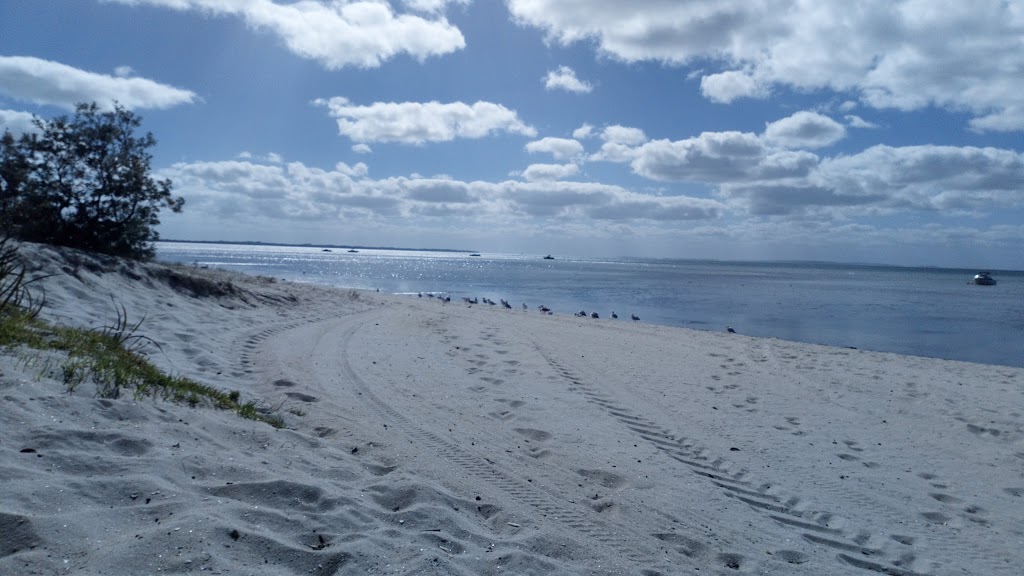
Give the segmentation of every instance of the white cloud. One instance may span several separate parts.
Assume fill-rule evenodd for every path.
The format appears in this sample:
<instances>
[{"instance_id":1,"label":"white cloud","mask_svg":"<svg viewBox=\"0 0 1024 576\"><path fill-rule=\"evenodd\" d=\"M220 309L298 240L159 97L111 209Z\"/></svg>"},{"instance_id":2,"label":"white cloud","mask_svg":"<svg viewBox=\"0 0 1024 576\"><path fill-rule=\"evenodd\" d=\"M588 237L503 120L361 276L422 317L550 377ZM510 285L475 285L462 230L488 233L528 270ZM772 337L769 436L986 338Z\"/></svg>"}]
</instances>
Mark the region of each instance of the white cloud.
<instances>
[{"instance_id":1,"label":"white cloud","mask_svg":"<svg viewBox=\"0 0 1024 576\"><path fill-rule=\"evenodd\" d=\"M0 133L7 131L11 132L15 137L26 133L39 132L33 122L34 116L28 112L0 109Z\"/></svg>"},{"instance_id":2,"label":"white cloud","mask_svg":"<svg viewBox=\"0 0 1024 576\"><path fill-rule=\"evenodd\" d=\"M450 4L468 5L472 0L403 0L403 4L414 10L429 13L441 13L445 11Z\"/></svg>"},{"instance_id":3,"label":"white cloud","mask_svg":"<svg viewBox=\"0 0 1024 576\"><path fill-rule=\"evenodd\" d=\"M135 70L131 67L126 65L122 65L115 68L113 73L118 77L125 78L135 75Z\"/></svg>"},{"instance_id":4,"label":"white cloud","mask_svg":"<svg viewBox=\"0 0 1024 576\"><path fill-rule=\"evenodd\" d=\"M628 127L617 125L607 126L602 132L601 137L605 142L608 142L630 146L635 146L646 142L647 138L643 130L633 127Z\"/></svg>"},{"instance_id":5,"label":"white cloud","mask_svg":"<svg viewBox=\"0 0 1024 576\"><path fill-rule=\"evenodd\" d=\"M779 151L767 146L763 139L753 133L727 132L706 132L697 137L678 141L656 140L647 143L637 149L632 164L634 172L648 178L664 181L684 181L714 183L738 182L803 177L817 164L818 158L814 154L804 151Z\"/></svg>"},{"instance_id":6,"label":"white cloud","mask_svg":"<svg viewBox=\"0 0 1024 576\"><path fill-rule=\"evenodd\" d=\"M522 175L525 180L530 181L546 181L561 180L578 174L579 170L579 165L572 163L567 164L533 164L529 166L524 170Z\"/></svg>"},{"instance_id":7,"label":"white cloud","mask_svg":"<svg viewBox=\"0 0 1024 576\"><path fill-rule=\"evenodd\" d=\"M564 218L579 218L591 221L619 221L642 220L663 222L717 218L726 206L717 200L679 196L663 196L634 192L617 186L594 183L542 180L533 181L467 182L449 178L399 177L376 180L365 178L369 169L362 163L351 166L339 164L332 170L324 170L293 162L270 165L245 161L179 163L158 172L157 177L173 179L176 193L187 199L196 218L214 218L239 223L269 220L332 224L344 218L350 225L389 222L396 226L431 226L430 218L437 218L435 225L450 228L454 220L490 231L519 222L538 226L538 218L561 224Z\"/></svg>"},{"instance_id":8,"label":"white cloud","mask_svg":"<svg viewBox=\"0 0 1024 576\"><path fill-rule=\"evenodd\" d=\"M877 128L877 124L872 123L865 120L859 116L850 114L851 115L845 115L844 118L847 122L850 127L855 128L860 128L864 129Z\"/></svg>"},{"instance_id":9,"label":"white cloud","mask_svg":"<svg viewBox=\"0 0 1024 576\"><path fill-rule=\"evenodd\" d=\"M336 165L335 170L347 176L359 178L367 176L369 172L368 166L364 163L360 162L352 166L342 162L340 162Z\"/></svg>"},{"instance_id":10,"label":"white cloud","mask_svg":"<svg viewBox=\"0 0 1024 576\"><path fill-rule=\"evenodd\" d=\"M571 92L580 93L589 93L593 89L592 85L577 78L575 71L571 68L567 66L560 66L557 70L549 71L544 78L544 82L546 90L552 90L559 89Z\"/></svg>"},{"instance_id":11,"label":"white cloud","mask_svg":"<svg viewBox=\"0 0 1024 576\"><path fill-rule=\"evenodd\" d=\"M702 77L700 85L702 94L707 98L717 103L730 103L739 98L764 98L770 94L769 86L762 80L754 77L749 71L726 71L720 73L710 74Z\"/></svg>"},{"instance_id":12,"label":"white cloud","mask_svg":"<svg viewBox=\"0 0 1024 576\"><path fill-rule=\"evenodd\" d=\"M555 160L570 160L581 156L584 149L581 143L574 139L567 139L550 137L546 137L540 140L530 142L526 144L525 149L530 153L550 153Z\"/></svg>"},{"instance_id":13,"label":"white cloud","mask_svg":"<svg viewBox=\"0 0 1024 576\"><path fill-rule=\"evenodd\" d=\"M598 151L590 155L588 159L594 161L598 161L618 163L629 163L637 157L638 148L634 146L613 142L605 142Z\"/></svg>"},{"instance_id":14,"label":"white cloud","mask_svg":"<svg viewBox=\"0 0 1024 576\"><path fill-rule=\"evenodd\" d=\"M844 138L846 134L845 127L826 116L814 112L800 111L786 118L767 124L764 134L764 139L771 144L786 148L818 148L828 146Z\"/></svg>"},{"instance_id":15,"label":"white cloud","mask_svg":"<svg viewBox=\"0 0 1024 576\"><path fill-rule=\"evenodd\" d=\"M303 0L287 3L279 3L268 0L109 0L130 5L155 5L178 10L191 10L221 16L239 16L252 28L270 30L282 40L290 51L301 57L316 60L329 69L338 69L349 66L372 68L400 54L406 54L421 60L431 56L443 55L465 48L465 41L460 31L443 18L430 19L408 14L396 14L389 3L375 0L336 0L329 2ZM419 9L441 9L447 3L443 0L415 0L408 3Z\"/></svg>"},{"instance_id":16,"label":"white cloud","mask_svg":"<svg viewBox=\"0 0 1024 576\"><path fill-rule=\"evenodd\" d=\"M903 147L875 146L857 154L824 159L804 177L743 182L738 180L724 183L718 193L734 207L755 215L796 215L829 218L882 215L914 211L931 213L974 214L1024 206L1024 192L1018 184L1024 180L1024 155L1013 151L988 148L934 146Z\"/></svg>"},{"instance_id":17,"label":"white cloud","mask_svg":"<svg viewBox=\"0 0 1024 576\"><path fill-rule=\"evenodd\" d=\"M589 155L589 160L619 163L629 163L637 157L637 146L647 141L647 136L641 129L637 128L618 125L604 127L600 135L604 142L599 151Z\"/></svg>"},{"instance_id":18,"label":"white cloud","mask_svg":"<svg viewBox=\"0 0 1024 576\"><path fill-rule=\"evenodd\" d=\"M1024 23L1024 11L1018 1L992 0L935 3L927 0L862 0L853 10L848 3L811 0L764 0L756 2L723 2L719 0L693 0L681 3L656 0L567 2L563 0L507 0L508 8L517 22L543 29L551 40L566 43L592 40L602 54L628 62L659 61L674 65L698 64L705 69L700 85L706 97L725 103L740 97L765 98L776 84L803 90L828 89L857 95L860 103L877 108L918 109L933 105L974 114L973 128L979 130L1024 130L1024 90L1020 90L1019 72L1024 66L1024 43L1020 31Z\"/></svg>"},{"instance_id":19,"label":"white cloud","mask_svg":"<svg viewBox=\"0 0 1024 576\"><path fill-rule=\"evenodd\" d=\"M896 209L935 210L990 210L999 207L1024 207L1024 155L1015 151L992 148L933 146L894 147L877 145L857 154L823 160L812 181L846 195L863 195L882 194L886 199L885 206Z\"/></svg>"},{"instance_id":20,"label":"white cloud","mask_svg":"<svg viewBox=\"0 0 1024 576\"><path fill-rule=\"evenodd\" d=\"M0 92L18 100L41 105L52 105L71 110L80 102L95 102L105 108L110 108L115 100L128 109L156 108L160 109L193 102L198 98L195 93L142 78L123 78L90 72L55 62L32 57L18 56L0 56Z\"/></svg>"},{"instance_id":21,"label":"white cloud","mask_svg":"<svg viewBox=\"0 0 1024 576\"><path fill-rule=\"evenodd\" d=\"M591 125L585 123L578 128L573 131L572 135L574 139L580 140L588 138L592 135L594 127Z\"/></svg>"},{"instance_id":22,"label":"white cloud","mask_svg":"<svg viewBox=\"0 0 1024 576\"><path fill-rule=\"evenodd\" d=\"M449 141L459 138L481 138L496 132L504 132L529 136L536 136L536 130L518 119L516 112L498 104L486 102L477 102L471 105L460 102L451 103L427 102L380 102L365 106L353 105L346 98L336 97L328 100L320 99L314 103L326 107L337 122L340 134L358 143L377 142L396 142L410 144Z\"/></svg>"},{"instance_id":23,"label":"white cloud","mask_svg":"<svg viewBox=\"0 0 1024 576\"><path fill-rule=\"evenodd\" d=\"M372 153L372 148L368 145L364 143L360 143L352 146L351 148L354 153L361 154L368 154Z\"/></svg>"}]
</instances>

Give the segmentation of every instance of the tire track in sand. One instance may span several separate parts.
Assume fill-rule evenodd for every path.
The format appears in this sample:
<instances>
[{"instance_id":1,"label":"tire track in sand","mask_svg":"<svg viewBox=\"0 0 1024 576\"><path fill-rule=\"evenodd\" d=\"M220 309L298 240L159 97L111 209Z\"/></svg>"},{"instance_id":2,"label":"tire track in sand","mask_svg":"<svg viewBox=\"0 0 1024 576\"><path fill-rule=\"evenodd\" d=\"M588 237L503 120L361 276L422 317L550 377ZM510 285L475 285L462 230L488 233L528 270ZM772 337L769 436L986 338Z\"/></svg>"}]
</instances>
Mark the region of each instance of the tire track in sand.
<instances>
[{"instance_id":1,"label":"tire track in sand","mask_svg":"<svg viewBox=\"0 0 1024 576\"><path fill-rule=\"evenodd\" d=\"M828 512L807 510L803 499L798 496L786 497L776 491L769 492L770 484L760 483L743 469L733 470L725 458L715 456L693 439L677 436L657 423L642 416L637 415L587 384L577 372L545 353L541 346L536 346L537 350L560 376L570 383L568 390L580 394L589 402L598 406L671 459L683 464L693 473L706 479L723 491L725 495L736 499L781 525L798 531L803 540L837 550L835 559L845 565L872 572L894 576L928 576L929 572L919 572L912 567L920 562L911 543L901 542L908 549L894 555L882 545L871 545L872 532L832 526L836 516ZM790 562L799 563L804 560L803 554L795 551L780 551L791 558Z\"/></svg>"},{"instance_id":2,"label":"tire track in sand","mask_svg":"<svg viewBox=\"0 0 1024 576\"><path fill-rule=\"evenodd\" d=\"M635 543L642 538L623 539L619 535L625 527L620 526L614 531L591 519L590 509L579 505L570 505L549 494L542 488L523 479L516 474L479 454L454 442L422 428L378 396L351 365L348 354L351 348L349 343L367 322L351 323L341 329L340 342L339 367L352 385L358 389L360 399L377 415L385 417L405 434L449 461L458 465L467 472L489 483L513 498L534 508L538 511L598 543L596 547L610 560L625 558L640 566L650 566L655 559L663 559L665 553L640 547ZM650 570L644 574L661 574Z\"/></svg>"}]
</instances>

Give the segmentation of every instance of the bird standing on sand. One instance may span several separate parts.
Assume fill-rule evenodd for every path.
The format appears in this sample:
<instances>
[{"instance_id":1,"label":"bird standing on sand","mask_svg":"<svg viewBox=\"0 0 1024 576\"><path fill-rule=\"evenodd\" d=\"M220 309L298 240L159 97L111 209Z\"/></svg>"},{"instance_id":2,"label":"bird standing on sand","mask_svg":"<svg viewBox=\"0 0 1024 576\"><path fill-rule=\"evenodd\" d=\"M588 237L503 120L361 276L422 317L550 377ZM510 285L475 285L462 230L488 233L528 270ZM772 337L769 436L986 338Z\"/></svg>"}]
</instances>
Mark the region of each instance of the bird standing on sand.
<instances>
[{"instance_id":1,"label":"bird standing on sand","mask_svg":"<svg viewBox=\"0 0 1024 576\"><path fill-rule=\"evenodd\" d=\"M736 333L734 329L730 326L726 326L726 329L728 333Z\"/></svg>"},{"instance_id":2,"label":"bird standing on sand","mask_svg":"<svg viewBox=\"0 0 1024 576\"><path fill-rule=\"evenodd\" d=\"M631 318L633 321L637 321L640 319L637 315L633 314L631 314Z\"/></svg>"},{"instance_id":3,"label":"bird standing on sand","mask_svg":"<svg viewBox=\"0 0 1024 576\"><path fill-rule=\"evenodd\" d=\"M618 318L617 314L613 311L612 310L611 316L613 319L617 319Z\"/></svg>"}]
</instances>

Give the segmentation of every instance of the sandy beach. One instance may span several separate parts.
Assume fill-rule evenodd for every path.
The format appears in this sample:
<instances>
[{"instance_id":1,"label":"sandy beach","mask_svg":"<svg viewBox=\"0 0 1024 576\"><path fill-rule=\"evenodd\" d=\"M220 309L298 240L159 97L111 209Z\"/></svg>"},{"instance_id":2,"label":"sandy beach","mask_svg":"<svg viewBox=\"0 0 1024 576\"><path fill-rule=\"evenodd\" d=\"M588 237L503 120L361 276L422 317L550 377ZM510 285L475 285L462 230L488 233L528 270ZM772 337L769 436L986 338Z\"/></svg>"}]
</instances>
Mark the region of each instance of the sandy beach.
<instances>
[{"instance_id":1,"label":"sandy beach","mask_svg":"<svg viewBox=\"0 0 1024 576\"><path fill-rule=\"evenodd\" d=\"M341 290L198 269L134 263L37 245L21 246L47 296L42 315L49 322L88 327L109 325L120 306L156 344L147 354L161 368L240 395L285 420L284 430L206 406L191 407L154 399L102 399L84 385L69 394L61 379L59 354L7 349L0 357L0 574L595 574L599 575L762 574L1017 575L1024 569L1024 370L659 326L626 320L579 318L430 298Z\"/></svg>"}]
</instances>

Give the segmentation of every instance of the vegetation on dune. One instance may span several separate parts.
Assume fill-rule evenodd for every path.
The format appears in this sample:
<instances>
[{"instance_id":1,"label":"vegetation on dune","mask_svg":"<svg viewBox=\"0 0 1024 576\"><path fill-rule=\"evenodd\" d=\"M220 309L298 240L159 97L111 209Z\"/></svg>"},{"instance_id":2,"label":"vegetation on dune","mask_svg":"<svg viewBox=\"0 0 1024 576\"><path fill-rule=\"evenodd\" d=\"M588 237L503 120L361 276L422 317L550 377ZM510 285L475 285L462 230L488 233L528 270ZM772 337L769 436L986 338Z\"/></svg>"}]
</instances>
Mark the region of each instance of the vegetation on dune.
<instances>
[{"instance_id":1,"label":"vegetation on dune","mask_svg":"<svg viewBox=\"0 0 1024 576\"><path fill-rule=\"evenodd\" d=\"M94 383L99 397L118 398L127 390L136 399L155 397L196 406L203 404L233 411L243 417L282 427L283 423L279 418L265 414L257 409L255 402L242 403L239 391L226 392L183 377L164 374L146 358L145 350L159 345L137 332L143 321L131 323L123 306L117 309L117 318L113 325L100 329L90 329L51 325L38 318L43 301L33 297L30 286L36 279L27 278L24 265L15 246L6 239L0 239L0 347L24 346L30 350L64 352L64 358L57 371L70 392L86 381Z\"/></svg>"},{"instance_id":2,"label":"vegetation on dune","mask_svg":"<svg viewBox=\"0 0 1024 576\"><path fill-rule=\"evenodd\" d=\"M157 143L152 134L136 135L142 118L117 104L105 111L94 103L77 105L74 115L34 120L36 131L16 137L6 130L0 138L0 346L63 352L57 372L70 392L87 380L95 384L98 396L115 399L127 390L136 398L158 397L195 406L206 404L280 427L283 421L258 411L254 402L242 403L238 391L225 392L184 377L166 375L147 359L146 350L160 346L138 332L142 322L130 323L125 308L116 306L116 323L100 330L51 325L38 318L44 302L34 295L31 284L41 278L27 278L26 268L11 238L62 246L140 260L152 259L161 209L180 212L185 200L172 195L171 181L152 178L150 149ZM191 288L204 287L202 281L192 281Z\"/></svg>"},{"instance_id":3,"label":"vegetation on dune","mask_svg":"<svg viewBox=\"0 0 1024 576\"><path fill-rule=\"evenodd\" d=\"M6 130L0 139L0 232L23 240L74 247L91 251L144 260L154 257L153 242L160 238L156 230L161 209L181 212L184 198L173 197L171 180L155 180L151 175L151 155L148 150L157 144L153 134L136 135L142 118L117 104L105 112L94 103L78 105L73 116L61 116L47 120L34 118L37 133L26 133L17 138Z\"/></svg>"}]
</instances>

